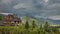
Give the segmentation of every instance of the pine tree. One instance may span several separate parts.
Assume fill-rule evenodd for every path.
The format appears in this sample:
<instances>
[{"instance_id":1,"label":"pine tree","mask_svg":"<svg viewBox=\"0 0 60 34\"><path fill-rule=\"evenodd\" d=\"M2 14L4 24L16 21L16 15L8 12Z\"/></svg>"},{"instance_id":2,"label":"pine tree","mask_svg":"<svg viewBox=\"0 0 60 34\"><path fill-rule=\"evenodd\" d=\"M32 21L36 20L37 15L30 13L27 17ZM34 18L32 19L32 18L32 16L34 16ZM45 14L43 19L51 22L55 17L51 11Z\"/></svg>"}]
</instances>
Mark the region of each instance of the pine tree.
<instances>
[{"instance_id":1,"label":"pine tree","mask_svg":"<svg viewBox=\"0 0 60 34\"><path fill-rule=\"evenodd\" d=\"M2 15L0 13L0 20L2 20Z\"/></svg>"},{"instance_id":2,"label":"pine tree","mask_svg":"<svg viewBox=\"0 0 60 34\"><path fill-rule=\"evenodd\" d=\"M44 25L44 29L47 30L48 30L49 26L48 22L46 21Z\"/></svg>"},{"instance_id":3,"label":"pine tree","mask_svg":"<svg viewBox=\"0 0 60 34\"><path fill-rule=\"evenodd\" d=\"M32 28L35 28L36 25L34 19L32 23Z\"/></svg>"},{"instance_id":4,"label":"pine tree","mask_svg":"<svg viewBox=\"0 0 60 34\"><path fill-rule=\"evenodd\" d=\"M43 33L43 29L41 24L38 31L38 34L42 34Z\"/></svg>"},{"instance_id":5,"label":"pine tree","mask_svg":"<svg viewBox=\"0 0 60 34\"><path fill-rule=\"evenodd\" d=\"M44 28L48 28L49 26L48 22L46 21L44 25Z\"/></svg>"},{"instance_id":6,"label":"pine tree","mask_svg":"<svg viewBox=\"0 0 60 34\"><path fill-rule=\"evenodd\" d=\"M47 21L46 21L44 25L44 30L45 34L48 33L50 33L50 27Z\"/></svg>"},{"instance_id":7,"label":"pine tree","mask_svg":"<svg viewBox=\"0 0 60 34\"><path fill-rule=\"evenodd\" d=\"M29 24L27 20L26 22L25 27L27 30L29 28Z\"/></svg>"}]
</instances>

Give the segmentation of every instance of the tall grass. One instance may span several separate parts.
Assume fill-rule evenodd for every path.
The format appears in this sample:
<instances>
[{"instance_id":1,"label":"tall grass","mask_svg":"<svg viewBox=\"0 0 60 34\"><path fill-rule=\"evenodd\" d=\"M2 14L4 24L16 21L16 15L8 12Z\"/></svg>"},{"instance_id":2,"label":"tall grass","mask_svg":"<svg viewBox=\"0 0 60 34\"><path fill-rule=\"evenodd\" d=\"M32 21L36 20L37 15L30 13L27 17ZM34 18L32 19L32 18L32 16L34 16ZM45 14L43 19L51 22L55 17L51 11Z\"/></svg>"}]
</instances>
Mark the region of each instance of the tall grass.
<instances>
[{"instance_id":1,"label":"tall grass","mask_svg":"<svg viewBox=\"0 0 60 34\"><path fill-rule=\"evenodd\" d=\"M27 23L25 25L19 25L19 26L0 26L0 34L60 34L60 32L58 28L53 28L53 27L48 26L47 22L45 23L45 25L40 25L40 27L36 26L33 25L33 22L32 25L27 24ZM27 25L29 25L28 27ZM32 25L33 25L33 26Z\"/></svg>"}]
</instances>

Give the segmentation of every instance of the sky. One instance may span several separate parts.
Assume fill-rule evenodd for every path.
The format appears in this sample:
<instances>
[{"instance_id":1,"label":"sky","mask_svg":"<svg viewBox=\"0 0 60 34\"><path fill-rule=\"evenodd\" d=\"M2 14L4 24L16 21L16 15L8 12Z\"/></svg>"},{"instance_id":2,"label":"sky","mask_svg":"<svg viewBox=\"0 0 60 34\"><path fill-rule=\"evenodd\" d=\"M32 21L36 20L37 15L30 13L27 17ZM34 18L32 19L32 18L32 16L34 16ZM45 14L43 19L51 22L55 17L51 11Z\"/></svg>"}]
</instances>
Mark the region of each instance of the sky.
<instances>
[{"instance_id":1,"label":"sky","mask_svg":"<svg viewBox=\"0 0 60 34\"><path fill-rule=\"evenodd\" d=\"M54 20L60 20L60 0L0 0L0 8L1 12L10 13L15 13L19 15L19 16L26 15L33 16L39 18L43 17L44 18L52 18ZM59 17L59 18L58 19L58 17Z\"/></svg>"}]
</instances>

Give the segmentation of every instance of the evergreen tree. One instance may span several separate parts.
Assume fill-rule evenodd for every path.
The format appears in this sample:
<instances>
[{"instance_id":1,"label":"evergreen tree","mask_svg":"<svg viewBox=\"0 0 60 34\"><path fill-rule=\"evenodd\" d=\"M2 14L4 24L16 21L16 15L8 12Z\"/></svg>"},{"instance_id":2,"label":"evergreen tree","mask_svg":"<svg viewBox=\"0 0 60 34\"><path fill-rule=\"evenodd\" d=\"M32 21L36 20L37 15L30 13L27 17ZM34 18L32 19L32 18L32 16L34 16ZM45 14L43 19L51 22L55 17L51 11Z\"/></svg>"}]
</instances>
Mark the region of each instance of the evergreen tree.
<instances>
[{"instance_id":1,"label":"evergreen tree","mask_svg":"<svg viewBox=\"0 0 60 34\"><path fill-rule=\"evenodd\" d=\"M25 27L27 30L29 28L29 24L27 20L26 22Z\"/></svg>"},{"instance_id":2,"label":"evergreen tree","mask_svg":"<svg viewBox=\"0 0 60 34\"><path fill-rule=\"evenodd\" d=\"M2 15L0 13L0 20L2 20Z\"/></svg>"},{"instance_id":3,"label":"evergreen tree","mask_svg":"<svg viewBox=\"0 0 60 34\"><path fill-rule=\"evenodd\" d=\"M47 31L49 27L49 25L47 21L46 21L44 25L44 29Z\"/></svg>"},{"instance_id":4,"label":"evergreen tree","mask_svg":"<svg viewBox=\"0 0 60 34\"><path fill-rule=\"evenodd\" d=\"M44 29L45 33L50 33L51 31L51 29L49 28L51 28L48 23L47 20L44 25Z\"/></svg>"},{"instance_id":5,"label":"evergreen tree","mask_svg":"<svg viewBox=\"0 0 60 34\"><path fill-rule=\"evenodd\" d=\"M34 19L32 23L32 28L35 28L36 25Z\"/></svg>"},{"instance_id":6,"label":"evergreen tree","mask_svg":"<svg viewBox=\"0 0 60 34\"><path fill-rule=\"evenodd\" d=\"M40 30L43 29L42 25L40 25Z\"/></svg>"},{"instance_id":7,"label":"evergreen tree","mask_svg":"<svg viewBox=\"0 0 60 34\"><path fill-rule=\"evenodd\" d=\"M44 28L48 28L49 26L48 22L46 21L44 25Z\"/></svg>"},{"instance_id":8,"label":"evergreen tree","mask_svg":"<svg viewBox=\"0 0 60 34\"><path fill-rule=\"evenodd\" d=\"M43 33L43 29L41 24L40 27L38 31L38 34L42 34Z\"/></svg>"}]
</instances>

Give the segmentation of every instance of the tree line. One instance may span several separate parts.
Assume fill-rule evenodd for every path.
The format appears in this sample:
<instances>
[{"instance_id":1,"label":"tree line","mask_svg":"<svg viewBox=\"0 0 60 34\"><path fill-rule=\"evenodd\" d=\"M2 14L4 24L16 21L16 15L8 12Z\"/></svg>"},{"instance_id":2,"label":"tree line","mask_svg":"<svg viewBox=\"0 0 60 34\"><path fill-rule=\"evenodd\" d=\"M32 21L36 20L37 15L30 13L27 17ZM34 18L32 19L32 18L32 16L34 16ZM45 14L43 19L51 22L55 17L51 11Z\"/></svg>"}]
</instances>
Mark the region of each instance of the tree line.
<instances>
[{"instance_id":1,"label":"tree line","mask_svg":"<svg viewBox=\"0 0 60 34\"><path fill-rule=\"evenodd\" d=\"M43 23L45 24L40 24L40 26L37 25L33 19L31 26L27 20L26 23L23 25L16 26L18 25L12 26L7 26L9 25L4 26L0 26L0 34L60 34L60 32L59 28L55 28L50 26L48 23L48 22Z\"/></svg>"}]
</instances>

